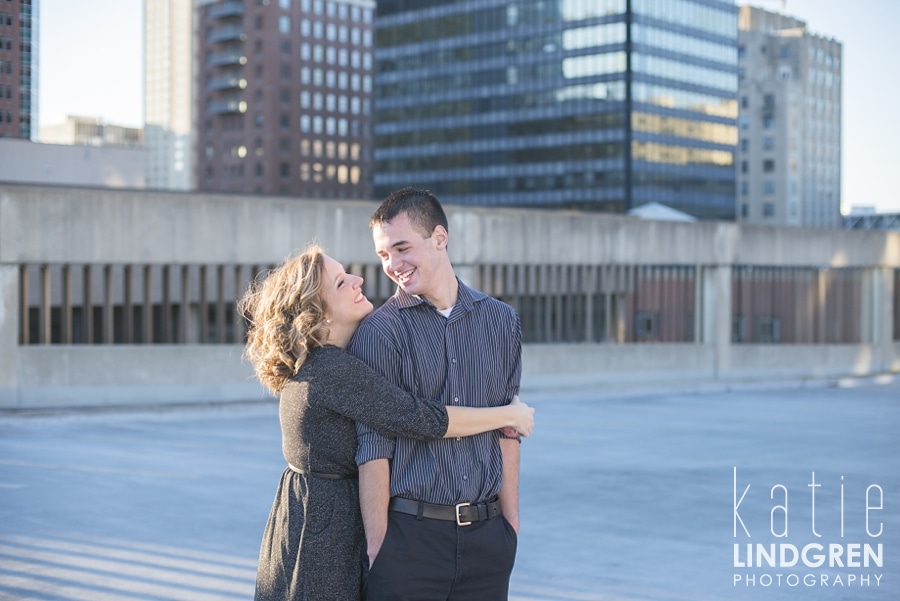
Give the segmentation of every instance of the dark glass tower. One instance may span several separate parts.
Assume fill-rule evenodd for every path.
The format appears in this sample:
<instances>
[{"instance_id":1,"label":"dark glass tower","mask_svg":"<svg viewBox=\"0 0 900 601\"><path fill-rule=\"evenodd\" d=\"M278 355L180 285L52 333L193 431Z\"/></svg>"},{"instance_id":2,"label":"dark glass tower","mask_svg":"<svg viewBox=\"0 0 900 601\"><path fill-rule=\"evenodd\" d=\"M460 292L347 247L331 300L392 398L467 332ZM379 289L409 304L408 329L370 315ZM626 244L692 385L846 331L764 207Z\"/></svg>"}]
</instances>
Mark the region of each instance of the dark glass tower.
<instances>
[{"instance_id":1,"label":"dark glass tower","mask_svg":"<svg viewBox=\"0 0 900 601\"><path fill-rule=\"evenodd\" d=\"M731 0L379 0L376 23L375 192L379 198L404 185L428 187L447 203L502 206L559 207L618 212L650 202L659 202L702 218L733 219L735 214L735 153L737 141L737 8Z\"/></svg>"}]
</instances>

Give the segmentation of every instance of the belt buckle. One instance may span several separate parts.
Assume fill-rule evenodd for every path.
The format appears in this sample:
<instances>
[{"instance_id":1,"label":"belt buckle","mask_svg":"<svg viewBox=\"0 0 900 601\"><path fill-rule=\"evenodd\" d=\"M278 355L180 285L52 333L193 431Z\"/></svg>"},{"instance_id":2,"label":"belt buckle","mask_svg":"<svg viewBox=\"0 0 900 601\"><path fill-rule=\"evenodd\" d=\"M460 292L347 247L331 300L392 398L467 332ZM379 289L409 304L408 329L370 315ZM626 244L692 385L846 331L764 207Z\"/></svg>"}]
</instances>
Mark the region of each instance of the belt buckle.
<instances>
[{"instance_id":1,"label":"belt buckle","mask_svg":"<svg viewBox=\"0 0 900 601\"><path fill-rule=\"evenodd\" d=\"M470 521L465 522L461 521L460 513L460 509L471 505L471 503L465 502L463 503L459 503L455 505L455 512L456 522L458 526L467 526L473 523Z\"/></svg>"}]
</instances>

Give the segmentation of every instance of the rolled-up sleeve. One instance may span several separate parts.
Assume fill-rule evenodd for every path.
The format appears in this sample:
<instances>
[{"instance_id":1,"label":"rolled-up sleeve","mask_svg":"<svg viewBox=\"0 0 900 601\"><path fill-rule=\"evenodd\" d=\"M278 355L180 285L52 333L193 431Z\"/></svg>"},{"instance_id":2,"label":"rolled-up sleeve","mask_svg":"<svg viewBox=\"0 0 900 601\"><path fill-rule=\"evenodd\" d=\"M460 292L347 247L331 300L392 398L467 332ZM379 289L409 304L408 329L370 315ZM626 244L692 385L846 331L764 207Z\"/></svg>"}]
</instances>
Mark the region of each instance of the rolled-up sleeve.
<instances>
[{"instance_id":1,"label":"rolled-up sleeve","mask_svg":"<svg viewBox=\"0 0 900 601\"><path fill-rule=\"evenodd\" d=\"M506 338L508 346L508 360L504 363L508 366L507 377L507 393L508 401L511 402L514 396L519 393L522 369L521 354L522 337L520 316L514 311L511 311L510 326L510 335ZM521 441L521 437L517 436L508 436L501 431L501 438L513 438Z\"/></svg>"},{"instance_id":2,"label":"rolled-up sleeve","mask_svg":"<svg viewBox=\"0 0 900 601\"><path fill-rule=\"evenodd\" d=\"M354 335L348 347L348 351L382 375L391 383L399 386L399 377L398 368L400 358L396 348L370 321L366 320L361 325ZM373 460L384 458L393 458L395 443L394 439L384 437L368 426L358 422L357 427L358 444L356 456L357 466Z\"/></svg>"},{"instance_id":3,"label":"rolled-up sleeve","mask_svg":"<svg viewBox=\"0 0 900 601\"><path fill-rule=\"evenodd\" d=\"M357 429L358 443L356 457L356 461L357 465L361 465L370 461L383 458L392 460L394 452L395 440L383 437L366 425L361 423L357 423Z\"/></svg>"}]
</instances>

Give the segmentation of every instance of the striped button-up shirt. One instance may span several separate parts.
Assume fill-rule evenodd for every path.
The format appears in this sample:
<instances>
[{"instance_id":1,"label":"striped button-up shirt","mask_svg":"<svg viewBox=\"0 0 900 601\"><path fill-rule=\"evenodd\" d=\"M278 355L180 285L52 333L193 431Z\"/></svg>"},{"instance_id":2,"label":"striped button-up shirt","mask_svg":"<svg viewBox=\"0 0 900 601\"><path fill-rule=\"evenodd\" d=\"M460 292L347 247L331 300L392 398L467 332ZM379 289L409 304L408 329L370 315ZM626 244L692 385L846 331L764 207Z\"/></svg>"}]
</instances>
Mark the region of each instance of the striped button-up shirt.
<instances>
[{"instance_id":1,"label":"striped button-up shirt","mask_svg":"<svg viewBox=\"0 0 900 601\"><path fill-rule=\"evenodd\" d=\"M518 391L521 373L521 329L519 317L511 306L459 283L458 299L447 319L425 299L407 294L401 289L363 322L350 343L349 350L391 381L421 398L441 399L449 406L491 407L507 404ZM474 436L430 441L385 438L360 423L357 427L359 442L356 460L359 465L378 458L391 458L391 495L441 504L482 501L498 494L502 483L502 459L499 446L500 432L493 431Z\"/></svg>"}]
</instances>

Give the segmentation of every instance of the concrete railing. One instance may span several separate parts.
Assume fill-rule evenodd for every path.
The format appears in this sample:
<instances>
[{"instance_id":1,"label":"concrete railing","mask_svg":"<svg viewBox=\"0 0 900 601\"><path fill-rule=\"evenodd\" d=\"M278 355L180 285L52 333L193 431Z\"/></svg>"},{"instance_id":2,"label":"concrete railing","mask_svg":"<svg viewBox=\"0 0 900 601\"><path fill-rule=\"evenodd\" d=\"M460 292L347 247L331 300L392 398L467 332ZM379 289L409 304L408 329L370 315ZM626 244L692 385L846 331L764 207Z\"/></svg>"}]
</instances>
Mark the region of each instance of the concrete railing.
<instances>
[{"instance_id":1,"label":"concrete railing","mask_svg":"<svg viewBox=\"0 0 900 601\"><path fill-rule=\"evenodd\" d=\"M512 304L522 316L525 339L524 382L528 385L579 383L720 382L765 378L824 378L900 371L900 233L770 228L722 222L674 223L595 214L449 206L451 256L461 278ZM367 295L379 302L393 291L375 259L368 224L375 202L2 185L0 189L0 408L42 407L245 400L266 397L241 358L243 325L234 312L234 302L255 274L316 240L351 270L367 277Z\"/></svg>"}]
</instances>

